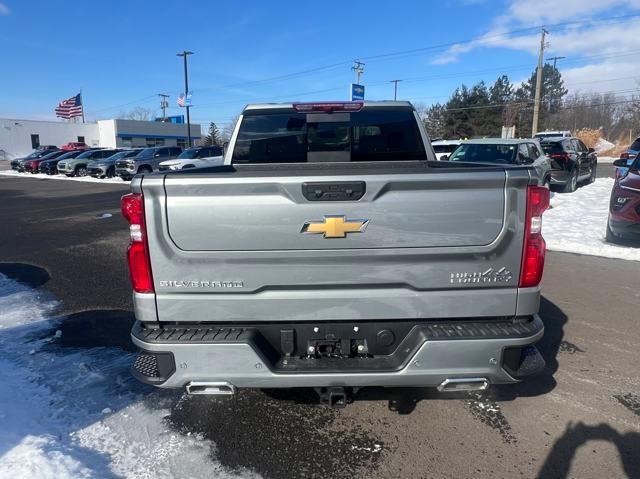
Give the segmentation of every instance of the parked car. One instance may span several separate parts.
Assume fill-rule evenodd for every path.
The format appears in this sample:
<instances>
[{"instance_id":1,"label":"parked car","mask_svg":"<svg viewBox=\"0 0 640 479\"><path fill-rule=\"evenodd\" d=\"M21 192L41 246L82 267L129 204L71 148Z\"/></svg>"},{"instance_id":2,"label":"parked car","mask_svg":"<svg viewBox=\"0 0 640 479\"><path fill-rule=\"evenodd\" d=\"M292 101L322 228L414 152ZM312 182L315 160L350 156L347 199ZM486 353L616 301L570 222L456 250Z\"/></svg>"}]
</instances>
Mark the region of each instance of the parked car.
<instances>
[{"instance_id":1,"label":"parked car","mask_svg":"<svg viewBox=\"0 0 640 479\"><path fill-rule=\"evenodd\" d=\"M88 174L94 177L104 178L105 177L111 177L115 176L115 164L117 160L123 159L135 156L142 150L140 149L133 149L129 150L119 151L118 152L108 157L91 161L87 165Z\"/></svg>"},{"instance_id":2,"label":"parked car","mask_svg":"<svg viewBox=\"0 0 640 479\"><path fill-rule=\"evenodd\" d=\"M75 150L73 151L63 152L63 154L56 158L49 159L42 161L39 165L38 172L50 175L54 175L58 174L57 166L60 161L74 158L80 155L85 150Z\"/></svg>"},{"instance_id":3,"label":"parked car","mask_svg":"<svg viewBox=\"0 0 640 479\"><path fill-rule=\"evenodd\" d=\"M569 193L575 191L580 182L585 181L588 183L595 181L597 173L597 156L595 152L592 148L587 148L582 141L577 138L550 138L542 141L541 146L544 151L551 160L551 186L560 188L562 192Z\"/></svg>"},{"instance_id":4,"label":"parked car","mask_svg":"<svg viewBox=\"0 0 640 479\"><path fill-rule=\"evenodd\" d=\"M609 213L606 234L607 241L614 242L620 239L628 239L640 241L640 157L636 156L634 162L630 165L626 174L616 179L611 193ZM614 162L614 166L621 167L627 167L626 159L619 159Z\"/></svg>"},{"instance_id":5,"label":"parked car","mask_svg":"<svg viewBox=\"0 0 640 479\"><path fill-rule=\"evenodd\" d=\"M23 163L28 160L37 159L41 158L55 151L59 151L57 147L48 147L46 148L39 148L35 150L26 157L18 158L15 159L10 162L11 169L21 171L23 167Z\"/></svg>"},{"instance_id":6,"label":"parked car","mask_svg":"<svg viewBox=\"0 0 640 479\"><path fill-rule=\"evenodd\" d=\"M159 171L159 164L164 161L178 157L182 152L182 147L150 147L142 150L136 156L116 161L116 174L125 180L130 179L137 174L142 173L150 173L153 171Z\"/></svg>"},{"instance_id":7,"label":"parked car","mask_svg":"<svg viewBox=\"0 0 640 479\"><path fill-rule=\"evenodd\" d=\"M441 160L442 157L446 155L448 156L461 144L462 140L436 140L431 142L433 148L437 159Z\"/></svg>"},{"instance_id":8,"label":"parked car","mask_svg":"<svg viewBox=\"0 0 640 479\"><path fill-rule=\"evenodd\" d=\"M537 133L532 137L540 140L548 138L556 138L573 137L571 131L567 130L562 131L558 130L554 131L546 131Z\"/></svg>"},{"instance_id":9,"label":"parked car","mask_svg":"<svg viewBox=\"0 0 640 479\"><path fill-rule=\"evenodd\" d=\"M537 173L539 185L544 185L548 186L551 178L551 162L542 150L539 143L532 139L513 139L489 138L463 141L449 157L443 155L442 160L476 163L508 165L529 165L534 167Z\"/></svg>"},{"instance_id":10,"label":"parked car","mask_svg":"<svg viewBox=\"0 0 640 479\"><path fill-rule=\"evenodd\" d=\"M74 158L67 159L59 162L57 166L58 172L67 176L85 176L88 174L87 165L91 160L102 159L109 157L120 150L114 149L97 149L93 150L83 151L81 154Z\"/></svg>"},{"instance_id":11,"label":"parked car","mask_svg":"<svg viewBox=\"0 0 640 479\"><path fill-rule=\"evenodd\" d=\"M81 142L69 142L61 147L61 149L67 151L80 150L84 150L89 149L89 146L85 144L87 143Z\"/></svg>"},{"instance_id":12,"label":"parked car","mask_svg":"<svg viewBox=\"0 0 640 479\"><path fill-rule=\"evenodd\" d=\"M58 150L50 153L42 157L29 160L25 160L22 165L22 170L26 172L34 173L38 173L39 168L40 164L44 161L50 160L58 158L66 153L66 152L62 150Z\"/></svg>"},{"instance_id":13,"label":"parked car","mask_svg":"<svg viewBox=\"0 0 640 479\"><path fill-rule=\"evenodd\" d=\"M620 154L620 159L627 160L625 166L621 166L616 168L616 178L623 176L628 171L628 167L632 164L640 151L640 136L628 147L629 148Z\"/></svg>"},{"instance_id":14,"label":"parked car","mask_svg":"<svg viewBox=\"0 0 640 479\"><path fill-rule=\"evenodd\" d=\"M223 149L219 146L207 146L205 147L194 147L184 150L176 159L164 161L159 164L159 171L172 171L191 168L222 165L223 161Z\"/></svg>"}]
</instances>

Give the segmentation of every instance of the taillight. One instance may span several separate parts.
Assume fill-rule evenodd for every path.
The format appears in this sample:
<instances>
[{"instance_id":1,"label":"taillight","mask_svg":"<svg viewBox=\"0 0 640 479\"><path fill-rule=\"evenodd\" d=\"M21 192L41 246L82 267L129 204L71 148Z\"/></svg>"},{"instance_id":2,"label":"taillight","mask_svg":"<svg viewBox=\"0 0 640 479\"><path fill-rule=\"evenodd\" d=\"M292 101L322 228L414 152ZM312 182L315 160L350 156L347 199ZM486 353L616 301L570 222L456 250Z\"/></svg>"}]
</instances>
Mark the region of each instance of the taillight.
<instances>
[{"instance_id":1,"label":"taillight","mask_svg":"<svg viewBox=\"0 0 640 479\"><path fill-rule=\"evenodd\" d=\"M541 233L542 221L542 214L549 206L550 196L549 189L545 187L535 186L528 186L523 251L520 279L519 283L519 287L531 287L536 286L541 282L544 267L545 253L546 245Z\"/></svg>"},{"instance_id":2,"label":"taillight","mask_svg":"<svg viewBox=\"0 0 640 479\"><path fill-rule=\"evenodd\" d=\"M555 160L566 161L570 160L570 157L568 153L554 153L549 155L550 158Z\"/></svg>"},{"instance_id":3,"label":"taillight","mask_svg":"<svg viewBox=\"0 0 640 479\"><path fill-rule=\"evenodd\" d=\"M144 202L143 195L138 193L133 193L122 196L121 201L121 210L123 215L130 225L130 243L127 252L127 256L131 280L134 291L140 293L153 293L154 289L146 233L144 211Z\"/></svg>"},{"instance_id":4,"label":"taillight","mask_svg":"<svg viewBox=\"0 0 640 479\"><path fill-rule=\"evenodd\" d=\"M362 110L364 103L362 102L318 102L316 103L295 103L292 105L294 110L298 112L326 112L343 111L350 112Z\"/></svg>"}]
</instances>

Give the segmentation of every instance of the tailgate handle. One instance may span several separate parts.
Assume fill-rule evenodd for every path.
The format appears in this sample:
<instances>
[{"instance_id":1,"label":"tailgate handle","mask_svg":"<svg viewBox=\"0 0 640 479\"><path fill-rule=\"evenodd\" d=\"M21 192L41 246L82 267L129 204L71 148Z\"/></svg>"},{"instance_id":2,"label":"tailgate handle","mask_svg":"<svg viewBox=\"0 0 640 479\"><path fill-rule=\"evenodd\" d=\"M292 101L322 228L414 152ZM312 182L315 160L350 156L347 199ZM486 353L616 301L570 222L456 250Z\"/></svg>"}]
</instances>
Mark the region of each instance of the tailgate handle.
<instances>
[{"instance_id":1,"label":"tailgate handle","mask_svg":"<svg viewBox=\"0 0 640 479\"><path fill-rule=\"evenodd\" d=\"M363 181L357 181L355 182L306 182L302 184L302 192L305 198L310 201L356 201L362 198L366 190L366 183Z\"/></svg>"}]
</instances>

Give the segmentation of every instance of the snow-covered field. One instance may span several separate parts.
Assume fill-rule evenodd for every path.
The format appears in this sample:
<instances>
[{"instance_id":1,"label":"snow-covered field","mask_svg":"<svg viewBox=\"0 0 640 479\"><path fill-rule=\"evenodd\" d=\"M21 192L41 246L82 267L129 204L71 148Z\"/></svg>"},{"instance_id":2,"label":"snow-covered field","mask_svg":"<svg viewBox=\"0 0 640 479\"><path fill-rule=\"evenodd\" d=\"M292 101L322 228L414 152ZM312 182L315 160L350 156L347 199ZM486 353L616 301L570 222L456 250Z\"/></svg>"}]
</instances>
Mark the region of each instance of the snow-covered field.
<instances>
[{"instance_id":1,"label":"snow-covered field","mask_svg":"<svg viewBox=\"0 0 640 479\"><path fill-rule=\"evenodd\" d=\"M610 195L614 180L610 178L599 178L594 183L579 188L576 192L569 194L554 194L551 203L552 208L544 213L542 231L549 250L553 250L622 259L640 261L640 247L621 246L607 243L605 237Z\"/></svg>"},{"instance_id":2,"label":"snow-covered field","mask_svg":"<svg viewBox=\"0 0 640 479\"><path fill-rule=\"evenodd\" d=\"M179 393L165 393L143 386L133 379L128 370L133 356L116 348L63 349L51 342L61 333L56 330L55 320L51 320L59 306L58 302L48 295L20 284L0 274L0 477L15 479L115 477L157 478L174 477L238 477L227 472L211 458L212 443L197 436L186 436L172 430L163 419L179 397Z\"/></svg>"},{"instance_id":3,"label":"snow-covered field","mask_svg":"<svg viewBox=\"0 0 640 479\"><path fill-rule=\"evenodd\" d=\"M65 175L53 175L24 173L13 170L0 171L0 176L5 176L40 179L55 180L77 181L86 182L113 183L121 184L125 183L129 183L129 181L125 181L118 177L100 179L89 176L83 177L68 177Z\"/></svg>"}]
</instances>

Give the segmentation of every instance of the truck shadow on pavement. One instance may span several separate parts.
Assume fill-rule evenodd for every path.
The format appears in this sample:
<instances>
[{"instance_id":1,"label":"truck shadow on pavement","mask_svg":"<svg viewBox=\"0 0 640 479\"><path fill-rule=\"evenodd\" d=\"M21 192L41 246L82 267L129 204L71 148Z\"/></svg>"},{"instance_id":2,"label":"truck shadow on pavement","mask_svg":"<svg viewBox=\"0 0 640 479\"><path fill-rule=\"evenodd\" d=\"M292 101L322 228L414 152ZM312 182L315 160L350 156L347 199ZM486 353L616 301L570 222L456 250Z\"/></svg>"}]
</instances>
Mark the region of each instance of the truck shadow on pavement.
<instances>
[{"instance_id":1,"label":"truck shadow on pavement","mask_svg":"<svg viewBox=\"0 0 640 479\"><path fill-rule=\"evenodd\" d=\"M635 432L619 433L609 425L605 423L592 426L580 422L576 424L569 423L563 435L556 440L537 476L540 479L556 478L560 479L569 477L572 462L578 449L590 441L606 441L614 445L618 450L624 472L630 478L640 478L640 433Z\"/></svg>"}]
</instances>

